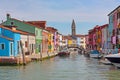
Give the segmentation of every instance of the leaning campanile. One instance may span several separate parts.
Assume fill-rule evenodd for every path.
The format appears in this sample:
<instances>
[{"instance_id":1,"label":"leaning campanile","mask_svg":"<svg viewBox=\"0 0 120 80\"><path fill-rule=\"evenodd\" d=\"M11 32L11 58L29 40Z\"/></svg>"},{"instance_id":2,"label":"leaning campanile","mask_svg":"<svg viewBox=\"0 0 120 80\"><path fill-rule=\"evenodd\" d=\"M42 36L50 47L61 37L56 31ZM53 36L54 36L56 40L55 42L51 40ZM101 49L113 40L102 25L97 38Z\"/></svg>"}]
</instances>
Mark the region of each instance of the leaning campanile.
<instances>
[{"instance_id":1,"label":"leaning campanile","mask_svg":"<svg viewBox=\"0 0 120 80\"><path fill-rule=\"evenodd\" d=\"M71 27L72 31L72 36L75 36L76 34L76 26L74 20L75 19L73 19Z\"/></svg>"}]
</instances>

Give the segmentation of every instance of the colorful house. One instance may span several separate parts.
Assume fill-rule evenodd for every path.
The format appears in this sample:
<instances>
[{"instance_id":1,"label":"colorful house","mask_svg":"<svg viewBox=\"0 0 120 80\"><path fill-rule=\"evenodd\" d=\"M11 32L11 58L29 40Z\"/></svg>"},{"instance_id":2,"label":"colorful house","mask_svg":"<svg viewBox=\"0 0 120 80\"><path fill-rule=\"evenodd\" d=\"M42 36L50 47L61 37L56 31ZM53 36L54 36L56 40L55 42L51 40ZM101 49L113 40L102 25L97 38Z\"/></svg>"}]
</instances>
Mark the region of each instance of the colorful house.
<instances>
[{"instance_id":1,"label":"colorful house","mask_svg":"<svg viewBox=\"0 0 120 80\"><path fill-rule=\"evenodd\" d=\"M88 33L89 35L89 50L93 50L94 49L93 40L94 30L92 28L91 31L90 29Z\"/></svg>"},{"instance_id":2,"label":"colorful house","mask_svg":"<svg viewBox=\"0 0 120 80\"><path fill-rule=\"evenodd\" d=\"M108 31L108 42L107 40L108 44L108 49L112 49L113 47L112 42L111 44L112 40L111 39L113 35L115 32L112 30L114 29L113 26L113 15L111 14L107 15L109 16L109 20Z\"/></svg>"},{"instance_id":3,"label":"colorful house","mask_svg":"<svg viewBox=\"0 0 120 80\"><path fill-rule=\"evenodd\" d=\"M26 22L35 26L35 30L36 42L36 53L40 53L42 49L42 30L46 28L46 21L28 21Z\"/></svg>"},{"instance_id":4,"label":"colorful house","mask_svg":"<svg viewBox=\"0 0 120 80\"><path fill-rule=\"evenodd\" d=\"M73 46L73 41L71 36L69 34L68 36L64 36L65 47L69 47Z\"/></svg>"},{"instance_id":5,"label":"colorful house","mask_svg":"<svg viewBox=\"0 0 120 80\"><path fill-rule=\"evenodd\" d=\"M26 55L31 55L35 54L35 36L36 35L27 33L26 35L21 34L20 36L21 38L21 43L22 41L24 51Z\"/></svg>"},{"instance_id":6,"label":"colorful house","mask_svg":"<svg viewBox=\"0 0 120 80\"><path fill-rule=\"evenodd\" d=\"M97 50L99 50L100 51L102 47L101 42L102 44L102 36L101 27L100 25L97 29L97 33L96 31L97 35L96 33L97 39Z\"/></svg>"},{"instance_id":7,"label":"colorful house","mask_svg":"<svg viewBox=\"0 0 120 80\"><path fill-rule=\"evenodd\" d=\"M93 28L94 29L89 30L89 49L92 50L100 50L101 46L101 40L102 42L101 36L102 38L101 27L97 25Z\"/></svg>"},{"instance_id":8,"label":"colorful house","mask_svg":"<svg viewBox=\"0 0 120 80\"><path fill-rule=\"evenodd\" d=\"M85 35L85 39L86 49L89 50L89 36L87 35Z\"/></svg>"},{"instance_id":9,"label":"colorful house","mask_svg":"<svg viewBox=\"0 0 120 80\"><path fill-rule=\"evenodd\" d=\"M114 51L114 52L118 53L115 51L120 48L120 42L119 44L120 40L120 36L119 38L120 32L120 26L119 28L120 20L120 6L117 7L117 8L112 11L112 12L108 14L109 18L109 33L110 37L109 35L109 41L111 37L111 42L112 42L110 46L110 49L111 47ZM110 35L110 33L111 33L111 34Z\"/></svg>"},{"instance_id":10,"label":"colorful house","mask_svg":"<svg viewBox=\"0 0 120 80\"><path fill-rule=\"evenodd\" d=\"M73 42L72 37L69 36L67 37L68 41L68 46L74 45L73 44Z\"/></svg>"},{"instance_id":11,"label":"colorful house","mask_svg":"<svg viewBox=\"0 0 120 80\"><path fill-rule=\"evenodd\" d=\"M27 33L18 30L17 31L15 26L6 26L0 25L0 56L8 56L6 57L14 56L14 57L19 55L20 53L19 54L20 49L19 44L21 37L20 39L20 34L25 34Z\"/></svg>"},{"instance_id":12,"label":"colorful house","mask_svg":"<svg viewBox=\"0 0 120 80\"><path fill-rule=\"evenodd\" d=\"M92 48L93 50L97 50L97 31L98 25L97 25L93 28L92 35Z\"/></svg>"},{"instance_id":13,"label":"colorful house","mask_svg":"<svg viewBox=\"0 0 120 80\"><path fill-rule=\"evenodd\" d=\"M42 33L43 37L42 35L42 51L41 51L43 54L48 52L49 51L48 46L49 43L48 42L49 39L48 39L50 36L48 31L47 30L43 30Z\"/></svg>"},{"instance_id":14,"label":"colorful house","mask_svg":"<svg viewBox=\"0 0 120 80\"><path fill-rule=\"evenodd\" d=\"M62 39L62 48L67 47L68 43L67 45L67 41L68 41L66 36L63 36Z\"/></svg>"},{"instance_id":15,"label":"colorful house","mask_svg":"<svg viewBox=\"0 0 120 80\"><path fill-rule=\"evenodd\" d=\"M57 29L56 29L52 27L46 27L46 30L49 31L49 32L51 36L51 50L52 52L57 50L58 46L57 45Z\"/></svg>"},{"instance_id":16,"label":"colorful house","mask_svg":"<svg viewBox=\"0 0 120 80\"><path fill-rule=\"evenodd\" d=\"M63 35L59 33L58 32L57 41L57 45L59 46L59 50L62 50L63 45L62 41L63 39Z\"/></svg>"},{"instance_id":17,"label":"colorful house","mask_svg":"<svg viewBox=\"0 0 120 80\"><path fill-rule=\"evenodd\" d=\"M107 43L108 35L107 37L108 33L108 24L104 24L106 25L101 26L102 36L102 41L101 45L102 47L102 51L103 53L107 53L107 47L108 49Z\"/></svg>"},{"instance_id":18,"label":"colorful house","mask_svg":"<svg viewBox=\"0 0 120 80\"><path fill-rule=\"evenodd\" d=\"M7 20L1 24L4 25L11 26L12 25L17 26L16 29L19 30L29 33L29 36L23 35L24 36L21 36L23 43L24 45L25 43L24 47L26 52L26 54L30 54L35 53L35 47L36 49L36 53L40 52L42 37L42 29L40 29L38 25L34 25L30 22L21 21L17 19L11 18L9 13L8 15L7 13ZM32 40L32 42L28 40L31 40ZM36 42L37 46L35 44ZM31 34L31 37L30 38L30 36ZM31 51L29 50L32 49ZM35 23L37 23L36 21ZM35 38L33 39L33 37ZM24 37L24 41L23 39ZM32 38L32 39L29 39L31 38ZM35 39L35 42L34 40L34 39Z\"/></svg>"},{"instance_id":19,"label":"colorful house","mask_svg":"<svg viewBox=\"0 0 120 80\"><path fill-rule=\"evenodd\" d=\"M79 45L80 46L85 49L86 49L86 40L85 35L81 35L80 34L76 35L76 36L79 41L77 41Z\"/></svg>"}]
</instances>

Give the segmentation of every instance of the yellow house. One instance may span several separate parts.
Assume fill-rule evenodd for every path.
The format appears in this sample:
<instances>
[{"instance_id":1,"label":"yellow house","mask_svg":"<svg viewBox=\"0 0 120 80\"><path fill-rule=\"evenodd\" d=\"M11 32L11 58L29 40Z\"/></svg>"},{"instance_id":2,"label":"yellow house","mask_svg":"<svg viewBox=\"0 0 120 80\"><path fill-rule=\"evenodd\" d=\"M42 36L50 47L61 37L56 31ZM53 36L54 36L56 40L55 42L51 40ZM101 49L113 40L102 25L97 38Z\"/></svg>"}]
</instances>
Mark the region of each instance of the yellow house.
<instances>
[{"instance_id":1,"label":"yellow house","mask_svg":"<svg viewBox=\"0 0 120 80\"><path fill-rule=\"evenodd\" d=\"M72 45L73 43L73 42L70 38L68 41L68 45Z\"/></svg>"}]
</instances>

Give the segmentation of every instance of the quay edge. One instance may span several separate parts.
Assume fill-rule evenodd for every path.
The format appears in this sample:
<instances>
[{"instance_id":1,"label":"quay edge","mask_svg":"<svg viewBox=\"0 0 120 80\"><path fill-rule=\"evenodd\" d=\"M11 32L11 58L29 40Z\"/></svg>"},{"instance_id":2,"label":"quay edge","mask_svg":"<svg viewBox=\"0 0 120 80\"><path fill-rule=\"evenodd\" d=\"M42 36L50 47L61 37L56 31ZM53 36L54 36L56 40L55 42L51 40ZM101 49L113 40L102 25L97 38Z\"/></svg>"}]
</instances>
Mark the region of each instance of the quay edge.
<instances>
[{"instance_id":1,"label":"quay edge","mask_svg":"<svg viewBox=\"0 0 120 80\"><path fill-rule=\"evenodd\" d=\"M38 57L37 58L34 54L31 58L31 56L25 56L25 61L23 61L23 58L18 56L19 57L0 57L0 66L15 66L26 65L31 62L34 61L40 61L51 58L57 56L57 53L51 53L51 55L50 53L48 57L48 55L43 55L43 57L42 58ZM37 57L39 55L38 53Z\"/></svg>"}]
</instances>

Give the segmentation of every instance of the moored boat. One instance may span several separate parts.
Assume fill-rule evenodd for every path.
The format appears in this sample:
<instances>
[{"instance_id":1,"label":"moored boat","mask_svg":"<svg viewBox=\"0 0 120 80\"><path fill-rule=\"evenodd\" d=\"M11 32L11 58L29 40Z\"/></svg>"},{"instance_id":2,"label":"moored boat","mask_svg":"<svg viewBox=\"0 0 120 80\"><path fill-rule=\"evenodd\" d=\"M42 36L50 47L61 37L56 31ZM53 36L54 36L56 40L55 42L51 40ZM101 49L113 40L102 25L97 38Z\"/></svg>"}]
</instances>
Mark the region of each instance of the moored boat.
<instances>
[{"instance_id":1,"label":"moored boat","mask_svg":"<svg viewBox=\"0 0 120 80\"><path fill-rule=\"evenodd\" d=\"M98 50L93 50L91 51L90 52L90 57L93 58L98 58L96 59L100 58L100 54Z\"/></svg>"},{"instance_id":2,"label":"moored boat","mask_svg":"<svg viewBox=\"0 0 120 80\"><path fill-rule=\"evenodd\" d=\"M58 56L69 56L70 54L71 53L67 50L63 50L59 52L58 51Z\"/></svg>"},{"instance_id":3,"label":"moored boat","mask_svg":"<svg viewBox=\"0 0 120 80\"><path fill-rule=\"evenodd\" d=\"M115 64L115 66L120 68L120 53L116 54L110 54L104 57L107 58L114 66Z\"/></svg>"},{"instance_id":4,"label":"moored boat","mask_svg":"<svg viewBox=\"0 0 120 80\"><path fill-rule=\"evenodd\" d=\"M60 52L59 51L58 56L69 56L70 54L71 53L64 52Z\"/></svg>"}]
</instances>

